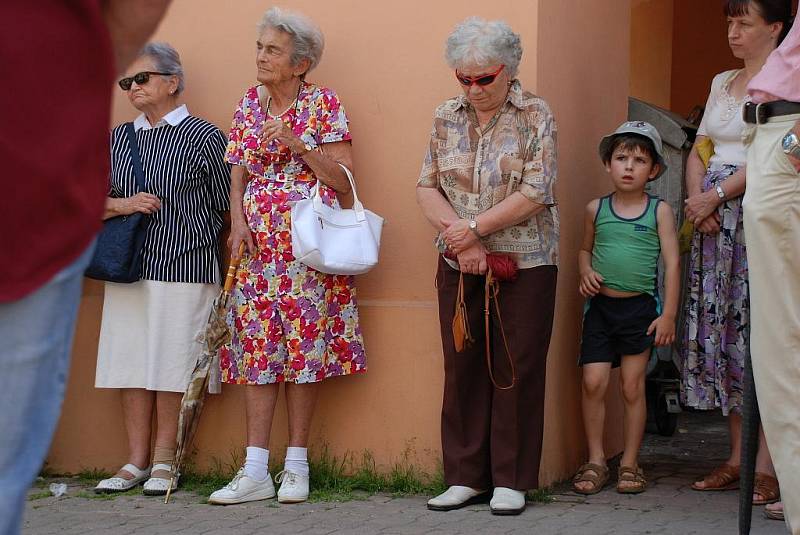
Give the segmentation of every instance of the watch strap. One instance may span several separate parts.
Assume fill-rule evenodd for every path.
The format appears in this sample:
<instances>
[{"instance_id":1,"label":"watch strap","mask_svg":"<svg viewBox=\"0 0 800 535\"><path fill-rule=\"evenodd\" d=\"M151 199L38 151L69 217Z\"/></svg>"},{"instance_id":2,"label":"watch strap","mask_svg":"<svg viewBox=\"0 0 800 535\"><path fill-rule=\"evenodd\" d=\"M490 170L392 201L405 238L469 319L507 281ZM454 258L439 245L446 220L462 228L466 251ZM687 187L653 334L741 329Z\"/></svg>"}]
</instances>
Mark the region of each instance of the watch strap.
<instances>
[{"instance_id":1,"label":"watch strap","mask_svg":"<svg viewBox=\"0 0 800 535\"><path fill-rule=\"evenodd\" d=\"M477 221L473 219L474 220L470 220L469 225L470 230L473 232L476 237L480 239L484 237L479 233L477 226Z\"/></svg>"}]
</instances>

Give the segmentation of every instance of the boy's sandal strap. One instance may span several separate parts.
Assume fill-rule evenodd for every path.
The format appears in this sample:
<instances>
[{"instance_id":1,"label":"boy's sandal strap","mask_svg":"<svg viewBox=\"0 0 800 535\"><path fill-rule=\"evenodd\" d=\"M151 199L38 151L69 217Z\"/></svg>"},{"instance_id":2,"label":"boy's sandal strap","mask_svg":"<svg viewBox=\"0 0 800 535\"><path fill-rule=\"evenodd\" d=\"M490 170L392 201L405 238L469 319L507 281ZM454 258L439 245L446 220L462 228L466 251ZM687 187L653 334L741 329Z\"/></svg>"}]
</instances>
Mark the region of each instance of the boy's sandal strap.
<instances>
[{"instance_id":1,"label":"boy's sandal strap","mask_svg":"<svg viewBox=\"0 0 800 535\"><path fill-rule=\"evenodd\" d=\"M627 466L620 466L618 470L618 478L617 491L621 493L638 493L645 490L647 482L644 477L644 473L641 467L634 468ZM623 487L619 485L620 482L635 483L632 485L627 485Z\"/></svg>"},{"instance_id":2,"label":"boy's sandal strap","mask_svg":"<svg viewBox=\"0 0 800 535\"><path fill-rule=\"evenodd\" d=\"M587 463L580 467L573 479L573 490L582 494L593 494L600 491L607 482L609 478L609 472L608 467L592 463ZM582 489L576 486L577 483L587 482L592 484L592 488L588 489Z\"/></svg>"}]
</instances>

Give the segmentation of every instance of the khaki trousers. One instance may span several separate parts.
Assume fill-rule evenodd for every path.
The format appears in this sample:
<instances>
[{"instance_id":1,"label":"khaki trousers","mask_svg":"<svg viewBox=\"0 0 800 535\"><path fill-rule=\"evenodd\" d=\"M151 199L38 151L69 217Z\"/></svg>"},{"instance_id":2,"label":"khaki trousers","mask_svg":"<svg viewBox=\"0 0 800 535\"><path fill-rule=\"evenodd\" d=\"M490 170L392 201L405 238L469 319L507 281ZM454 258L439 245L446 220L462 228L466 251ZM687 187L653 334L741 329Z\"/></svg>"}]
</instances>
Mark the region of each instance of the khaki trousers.
<instances>
[{"instance_id":1,"label":"khaki trousers","mask_svg":"<svg viewBox=\"0 0 800 535\"><path fill-rule=\"evenodd\" d=\"M787 521L793 534L800 534L800 176L781 149L781 140L799 118L800 114L773 118L764 124L748 128L745 139L749 143L747 161L747 185L743 202L751 300L751 351L754 377L764 431L780 483Z\"/></svg>"}]
</instances>

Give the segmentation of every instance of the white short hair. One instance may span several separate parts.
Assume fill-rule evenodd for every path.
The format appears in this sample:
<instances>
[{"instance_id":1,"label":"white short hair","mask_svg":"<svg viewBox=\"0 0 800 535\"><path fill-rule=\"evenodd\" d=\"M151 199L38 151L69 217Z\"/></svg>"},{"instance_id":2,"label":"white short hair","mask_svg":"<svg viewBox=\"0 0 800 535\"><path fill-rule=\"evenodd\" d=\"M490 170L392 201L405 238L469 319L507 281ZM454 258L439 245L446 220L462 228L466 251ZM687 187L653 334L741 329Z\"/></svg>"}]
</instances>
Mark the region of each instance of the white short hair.
<instances>
[{"instance_id":1,"label":"white short hair","mask_svg":"<svg viewBox=\"0 0 800 535\"><path fill-rule=\"evenodd\" d=\"M178 84L176 91L179 95L184 89L184 73L178 52L169 44L165 42L150 42L144 46L139 53L139 57L147 57L152 59L155 65L157 71L177 76Z\"/></svg>"},{"instance_id":2,"label":"white short hair","mask_svg":"<svg viewBox=\"0 0 800 535\"><path fill-rule=\"evenodd\" d=\"M299 13L275 7L273 7L266 11L257 27L260 36L266 28L273 28L288 34L292 37L293 48L290 61L293 65L297 65L304 60L308 60L310 64L307 72L316 67L320 62L324 48L324 37L319 27L309 18Z\"/></svg>"},{"instance_id":3,"label":"white short hair","mask_svg":"<svg viewBox=\"0 0 800 535\"><path fill-rule=\"evenodd\" d=\"M512 78L516 76L522 53L521 39L506 22L499 20L490 21L477 17L470 17L457 25L451 34L447 37L445 56L448 64L451 68L456 69L472 64L482 66L487 66L500 63L504 65Z\"/></svg>"}]
</instances>

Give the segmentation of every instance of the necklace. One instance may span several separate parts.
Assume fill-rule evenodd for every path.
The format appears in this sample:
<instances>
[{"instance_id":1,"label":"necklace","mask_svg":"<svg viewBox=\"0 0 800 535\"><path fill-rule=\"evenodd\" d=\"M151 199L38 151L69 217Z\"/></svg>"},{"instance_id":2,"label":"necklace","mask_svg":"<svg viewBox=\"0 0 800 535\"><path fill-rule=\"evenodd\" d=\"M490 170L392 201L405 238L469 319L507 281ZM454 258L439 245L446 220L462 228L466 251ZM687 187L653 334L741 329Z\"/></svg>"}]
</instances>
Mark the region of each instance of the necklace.
<instances>
[{"instance_id":1,"label":"necklace","mask_svg":"<svg viewBox=\"0 0 800 535\"><path fill-rule=\"evenodd\" d=\"M302 89L304 82L301 80L297 93L294 99L284 111L276 115L274 115L270 112L270 108L272 99L271 94L268 98L266 107L265 112L268 117L273 120L281 120L281 117L295 107L298 102L300 93Z\"/></svg>"}]
</instances>

